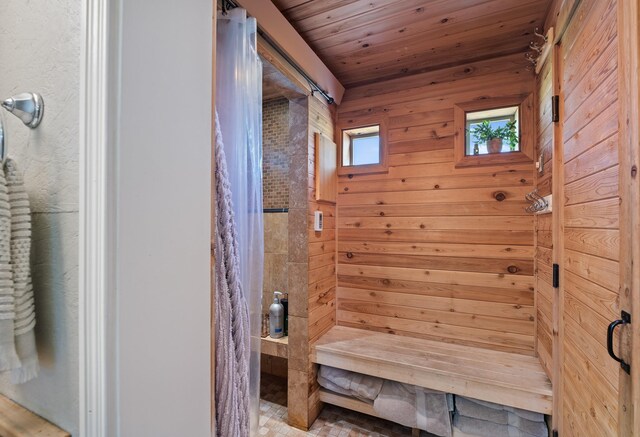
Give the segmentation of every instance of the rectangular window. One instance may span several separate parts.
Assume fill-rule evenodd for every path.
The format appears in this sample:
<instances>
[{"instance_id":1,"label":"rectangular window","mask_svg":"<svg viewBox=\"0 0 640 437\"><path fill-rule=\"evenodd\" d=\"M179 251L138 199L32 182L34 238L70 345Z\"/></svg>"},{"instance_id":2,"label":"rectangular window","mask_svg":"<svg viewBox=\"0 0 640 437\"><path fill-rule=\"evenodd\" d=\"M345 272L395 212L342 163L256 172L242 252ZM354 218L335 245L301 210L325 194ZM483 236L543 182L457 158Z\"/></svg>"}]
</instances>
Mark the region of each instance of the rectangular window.
<instances>
[{"instance_id":1,"label":"rectangular window","mask_svg":"<svg viewBox=\"0 0 640 437\"><path fill-rule=\"evenodd\" d=\"M367 165L375 165L380 164L381 160L380 127L378 125L343 130L342 155L342 166L347 167Z\"/></svg>"},{"instance_id":2,"label":"rectangular window","mask_svg":"<svg viewBox=\"0 0 640 437\"><path fill-rule=\"evenodd\" d=\"M454 103L454 159L456 167L463 167L487 165L499 165L521 163L531 163L534 159L534 142L535 130L533 93L524 95L490 98Z\"/></svg>"},{"instance_id":3,"label":"rectangular window","mask_svg":"<svg viewBox=\"0 0 640 437\"><path fill-rule=\"evenodd\" d=\"M466 138L465 145L465 156L481 155L516 152L520 151L520 139L519 106L513 106L511 107L501 108L482 111L469 112L465 113Z\"/></svg>"}]
</instances>

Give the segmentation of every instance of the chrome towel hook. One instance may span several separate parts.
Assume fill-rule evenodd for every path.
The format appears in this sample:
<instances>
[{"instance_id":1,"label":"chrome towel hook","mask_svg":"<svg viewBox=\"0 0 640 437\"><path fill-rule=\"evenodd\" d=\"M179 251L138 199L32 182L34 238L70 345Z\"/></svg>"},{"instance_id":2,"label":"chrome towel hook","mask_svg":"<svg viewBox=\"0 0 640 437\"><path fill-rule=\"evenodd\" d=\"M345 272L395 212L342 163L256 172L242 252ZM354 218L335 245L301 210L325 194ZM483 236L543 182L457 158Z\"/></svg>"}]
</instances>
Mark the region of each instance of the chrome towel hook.
<instances>
[{"instance_id":1,"label":"chrome towel hook","mask_svg":"<svg viewBox=\"0 0 640 437\"><path fill-rule=\"evenodd\" d=\"M21 120L28 128L35 129L41 123L44 113L44 102L42 97L39 93L26 92L10 97L2 102L1 106ZM3 119L0 115L0 161L4 161L7 155L7 150L6 137L3 125Z\"/></svg>"},{"instance_id":2,"label":"chrome towel hook","mask_svg":"<svg viewBox=\"0 0 640 437\"><path fill-rule=\"evenodd\" d=\"M540 196L536 188L534 190L526 194L525 195L525 199L531 204L525 208L525 211L529 213L538 213L551 212L551 196Z\"/></svg>"},{"instance_id":3,"label":"chrome towel hook","mask_svg":"<svg viewBox=\"0 0 640 437\"><path fill-rule=\"evenodd\" d=\"M27 126L33 129L37 127L42 120L44 113L44 102L40 94L36 93L29 92L16 95L3 101L1 106L20 119Z\"/></svg>"}]
</instances>

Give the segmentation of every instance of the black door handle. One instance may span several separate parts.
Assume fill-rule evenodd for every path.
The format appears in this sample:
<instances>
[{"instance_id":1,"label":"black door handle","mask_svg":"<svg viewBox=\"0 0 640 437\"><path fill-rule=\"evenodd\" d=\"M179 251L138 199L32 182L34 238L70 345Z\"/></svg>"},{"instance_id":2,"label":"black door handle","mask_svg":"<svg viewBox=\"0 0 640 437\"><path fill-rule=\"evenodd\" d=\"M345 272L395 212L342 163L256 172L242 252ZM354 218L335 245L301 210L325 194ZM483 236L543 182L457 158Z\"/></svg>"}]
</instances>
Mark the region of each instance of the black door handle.
<instances>
[{"instance_id":1,"label":"black door handle","mask_svg":"<svg viewBox=\"0 0 640 437\"><path fill-rule=\"evenodd\" d=\"M616 361L620 363L622 369L628 374L630 374L630 365L616 355L613 349L613 337L615 329L620 325L623 325L631 323L631 317L629 313L622 311L621 314L621 319L616 320L610 323L608 327L607 334L607 349L610 356Z\"/></svg>"}]
</instances>

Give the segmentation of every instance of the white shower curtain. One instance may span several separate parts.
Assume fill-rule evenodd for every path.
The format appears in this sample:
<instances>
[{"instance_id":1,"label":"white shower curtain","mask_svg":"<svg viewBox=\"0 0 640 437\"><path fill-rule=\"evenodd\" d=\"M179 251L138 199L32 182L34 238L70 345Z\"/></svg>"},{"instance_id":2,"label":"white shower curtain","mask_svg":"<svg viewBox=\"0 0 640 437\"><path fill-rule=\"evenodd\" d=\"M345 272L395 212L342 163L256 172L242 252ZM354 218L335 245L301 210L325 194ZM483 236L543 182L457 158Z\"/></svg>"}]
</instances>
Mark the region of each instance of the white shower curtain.
<instances>
[{"instance_id":1,"label":"white shower curtain","mask_svg":"<svg viewBox=\"0 0 640 437\"><path fill-rule=\"evenodd\" d=\"M219 14L217 22L216 55L216 103L227 161L239 247L241 279L250 314L250 343L251 347L249 372L250 420L251 435L256 435L259 417L261 306L262 298L264 243L263 239L262 194L262 64L257 53L257 24L255 18L247 18L245 9L238 8L230 10L226 15Z\"/></svg>"}]
</instances>

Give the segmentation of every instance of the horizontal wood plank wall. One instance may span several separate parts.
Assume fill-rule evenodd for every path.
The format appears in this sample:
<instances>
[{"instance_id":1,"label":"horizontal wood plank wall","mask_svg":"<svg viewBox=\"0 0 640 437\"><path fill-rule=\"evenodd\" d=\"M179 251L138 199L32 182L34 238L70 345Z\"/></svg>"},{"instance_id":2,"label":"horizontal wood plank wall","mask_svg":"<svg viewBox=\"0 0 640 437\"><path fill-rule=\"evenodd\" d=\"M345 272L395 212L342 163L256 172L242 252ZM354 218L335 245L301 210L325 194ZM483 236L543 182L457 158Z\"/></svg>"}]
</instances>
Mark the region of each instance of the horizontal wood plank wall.
<instances>
[{"instance_id":1,"label":"horizontal wood plank wall","mask_svg":"<svg viewBox=\"0 0 640 437\"><path fill-rule=\"evenodd\" d=\"M535 277L536 333L536 350L543 366L549 377L552 378L553 314L553 309L554 292L552 282L553 247L552 240L552 214L536 215L536 244L535 267L537 273ZM543 169L541 173L536 172L536 186L540 195L545 196L552 193L553 139L552 106L551 101L553 93L552 55L544 65L536 79L537 110L536 115L537 134L536 157L543 154Z\"/></svg>"},{"instance_id":2,"label":"horizontal wood plank wall","mask_svg":"<svg viewBox=\"0 0 640 437\"><path fill-rule=\"evenodd\" d=\"M337 321L341 325L532 355L534 351L535 320L533 267L534 255L534 218L524 212L524 195L534 187L533 163L455 169L453 158L453 104L477 99L527 95L535 90L534 74L526 70L522 53L347 90L344 101L338 109L339 124L346 126L379 117L387 118L390 155L388 173L340 177L337 214L338 258ZM495 200L498 193L505 193L505 201Z\"/></svg>"},{"instance_id":3,"label":"horizontal wood plank wall","mask_svg":"<svg viewBox=\"0 0 640 437\"><path fill-rule=\"evenodd\" d=\"M617 6L616 0L582 0L562 40L563 137L565 209L564 297L563 386L563 436L618 436L618 401L619 367L607 354L605 333L609 322L618 318L619 278L619 193L618 170Z\"/></svg>"}]
</instances>

